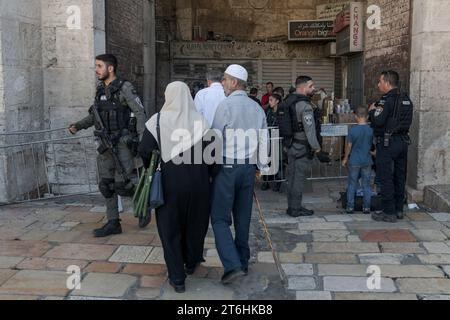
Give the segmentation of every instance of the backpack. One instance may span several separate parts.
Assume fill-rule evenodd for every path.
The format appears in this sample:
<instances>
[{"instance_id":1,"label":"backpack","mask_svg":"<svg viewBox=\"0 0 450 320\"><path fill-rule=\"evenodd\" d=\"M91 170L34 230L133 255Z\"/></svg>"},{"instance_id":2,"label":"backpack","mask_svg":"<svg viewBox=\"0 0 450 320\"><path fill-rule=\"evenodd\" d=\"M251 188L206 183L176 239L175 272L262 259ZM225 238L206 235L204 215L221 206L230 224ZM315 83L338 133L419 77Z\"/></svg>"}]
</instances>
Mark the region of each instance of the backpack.
<instances>
[{"instance_id":1,"label":"backpack","mask_svg":"<svg viewBox=\"0 0 450 320\"><path fill-rule=\"evenodd\" d=\"M301 122L297 119L296 104L301 101L310 102L309 98L305 96L294 94L288 96L286 100L281 104L278 110L277 117L277 121L278 123L280 136L286 140L292 139L295 133L303 131L303 127Z\"/></svg>"}]
</instances>

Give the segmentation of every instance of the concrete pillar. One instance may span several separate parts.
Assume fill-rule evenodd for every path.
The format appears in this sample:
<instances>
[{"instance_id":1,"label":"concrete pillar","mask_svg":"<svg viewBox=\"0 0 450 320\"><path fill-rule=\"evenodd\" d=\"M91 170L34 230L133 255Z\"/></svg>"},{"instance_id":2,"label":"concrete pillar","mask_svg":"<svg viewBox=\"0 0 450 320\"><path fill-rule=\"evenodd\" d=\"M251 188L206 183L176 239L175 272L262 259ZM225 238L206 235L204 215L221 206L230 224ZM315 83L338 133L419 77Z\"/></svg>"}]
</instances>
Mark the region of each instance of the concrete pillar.
<instances>
[{"instance_id":1,"label":"concrete pillar","mask_svg":"<svg viewBox=\"0 0 450 320\"><path fill-rule=\"evenodd\" d=\"M4 75L3 71L2 44L2 34L1 21L0 24L0 134L6 132L5 127L5 112L4 89L4 80L3 82ZM7 175L6 166L6 156L4 150L0 150L0 202L6 201L7 195L7 184L6 173ZM0 146L5 144L5 138L2 136L0 136Z\"/></svg>"},{"instance_id":2,"label":"concrete pillar","mask_svg":"<svg viewBox=\"0 0 450 320\"><path fill-rule=\"evenodd\" d=\"M1 0L0 5L0 133L8 132L46 130L65 127L87 115L87 111L93 100L96 84L94 69L94 55L105 52L105 17L104 0L30 0L8 1ZM33 150L32 147L0 149L0 202L22 200L24 195L34 194L39 187L56 182L56 167L59 172L59 183L74 187L78 192L90 180L95 186L95 148L93 144L89 146L88 157L90 172L84 176L85 158L84 145L78 140L76 144L62 143L55 145L55 154L49 145L39 145L39 150ZM15 137L0 137L2 145L11 145L19 143L48 139L48 135ZM67 137L67 132L61 131L52 137ZM58 166L53 165L56 153ZM50 174L50 181L47 180L46 168ZM58 189L62 192L74 190Z\"/></svg>"},{"instance_id":3,"label":"concrete pillar","mask_svg":"<svg viewBox=\"0 0 450 320\"><path fill-rule=\"evenodd\" d=\"M57 128L64 128L88 115L88 109L92 105L96 89L95 64L95 55L105 52L105 4L103 0L76 1L66 0L42 0L42 5L43 45L43 70L45 82L45 107L48 112L52 129ZM72 143L60 143L48 148L48 155L50 163L56 163L60 165L50 167L50 183L58 183L61 187L55 191L63 193L83 192L89 191L88 184L96 185L95 144L91 141L77 140ZM86 170L85 147L87 147L87 163L88 173ZM62 131L60 136L67 136L67 132ZM79 132L79 135L85 135L89 132Z\"/></svg>"},{"instance_id":4,"label":"concrete pillar","mask_svg":"<svg viewBox=\"0 0 450 320\"><path fill-rule=\"evenodd\" d=\"M43 103L43 86L41 49L42 45L41 22L41 5L39 1L23 0L19 1L0 1L0 133L46 129L47 119L45 115ZM32 191L34 182L31 177L37 177L43 172L28 165L32 156L30 148L16 148L0 149L0 203L13 199L18 195ZM27 141L24 137L13 136L8 138L2 137L0 143L4 146Z\"/></svg>"},{"instance_id":5,"label":"concrete pillar","mask_svg":"<svg viewBox=\"0 0 450 320\"><path fill-rule=\"evenodd\" d=\"M154 0L143 0L143 22L144 28L143 33L144 43L143 52L144 78L143 99L143 103L145 107L147 117L149 118L157 112L156 107L156 29L155 8L156 4Z\"/></svg>"},{"instance_id":6,"label":"concrete pillar","mask_svg":"<svg viewBox=\"0 0 450 320\"><path fill-rule=\"evenodd\" d=\"M450 47L450 20L448 16L450 9L450 2L446 0L413 0L411 67L411 83L410 87L411 97L415 104L415 116L411 135L413 143L410 149L408 180L410 187L422 191L425 186L450 184L450 61L449 57Z\"/></svg>"}]
</instances>

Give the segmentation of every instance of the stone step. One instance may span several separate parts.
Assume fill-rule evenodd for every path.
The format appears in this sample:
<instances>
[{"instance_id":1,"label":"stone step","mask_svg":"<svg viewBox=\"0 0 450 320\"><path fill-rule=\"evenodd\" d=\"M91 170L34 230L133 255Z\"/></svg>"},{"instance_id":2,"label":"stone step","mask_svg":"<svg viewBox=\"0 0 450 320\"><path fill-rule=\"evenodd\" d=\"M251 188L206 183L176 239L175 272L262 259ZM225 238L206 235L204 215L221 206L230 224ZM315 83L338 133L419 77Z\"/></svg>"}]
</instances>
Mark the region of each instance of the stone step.
<instances>
[{"instance_id":1,"label":"stone step","mask_svg":"<svg viewBox=\"0 0 450 320\"><path fill-rule=\"evenodd\" d=\"M424 204L429 207L438 211L445 212L450 212L450 185L437 185L435 186L426 186L424 190Z\"/></svg>"}]
</instances>

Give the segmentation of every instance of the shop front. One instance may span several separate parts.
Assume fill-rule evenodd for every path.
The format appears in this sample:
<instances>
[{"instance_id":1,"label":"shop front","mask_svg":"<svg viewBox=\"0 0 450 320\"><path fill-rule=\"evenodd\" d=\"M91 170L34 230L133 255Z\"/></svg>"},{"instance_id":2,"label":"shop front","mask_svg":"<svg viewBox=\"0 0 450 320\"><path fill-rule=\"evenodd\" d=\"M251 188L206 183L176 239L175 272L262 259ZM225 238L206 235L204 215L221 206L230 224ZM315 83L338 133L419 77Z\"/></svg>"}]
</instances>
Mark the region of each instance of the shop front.
<instances>
[{"instance_id":1,"label":"shop front","mask_svg":"<svg viewBox=\"0 0 450 320\"><path fill-rule=\"evenodd\" d=\"M335 22L334 31L336 34L336 54L343 59L342 73L344 78L344 93L350 104L353 109L365 103L364 92L364 11L365 5L361 2L353 2L348 5L337 16Z\"/></svg>"},{"instance_id":2,"label":"shop front","mask_svg":"<svg viewBox=\"0 0 450 320\"><path fill-rule=\"evenodd\" d=\"M171 43L171 77L172 81L180 80L188 83L194 92L206 85L205 73L211 69L225 70L228 65L234 63L243 65L249 72L249 88L255 87L261 89L259 94L263 94L266 82L272 82L278 87L282 87L287 93L297 77L302 74L309 75L314 78L319 88L323 88L328 92L333 92L335 88L336 69L335 59L330 54L325 44L315 43L253 42L218 42L214 41L196 42L177 41Z\"/></svg>"}]
</instances>

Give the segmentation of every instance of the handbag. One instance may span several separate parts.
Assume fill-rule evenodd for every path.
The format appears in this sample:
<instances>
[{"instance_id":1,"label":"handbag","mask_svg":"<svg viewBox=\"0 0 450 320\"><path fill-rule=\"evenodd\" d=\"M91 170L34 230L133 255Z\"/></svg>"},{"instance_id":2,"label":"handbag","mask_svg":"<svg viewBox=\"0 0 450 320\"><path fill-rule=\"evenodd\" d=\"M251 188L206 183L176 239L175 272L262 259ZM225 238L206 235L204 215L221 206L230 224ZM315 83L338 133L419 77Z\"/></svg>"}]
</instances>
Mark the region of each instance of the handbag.
<instances>
[{"instance_id":1,"label":"handbag","mask_svg":"<svg viewBox=\"0 0 450 320\"><path fill-rule=\"evenodd\" d=\"M159 148L159 152L158 150L159 155L158 164L157 168L153 176L151 184L149 200L149 207L152 209L157 209L165 204L163 191L162 174L161 166L162 164L162 148L161 144L160 125L160 119L161 115L159 112L157 119L157 137Z\"/></svg>"}]
</instances>

